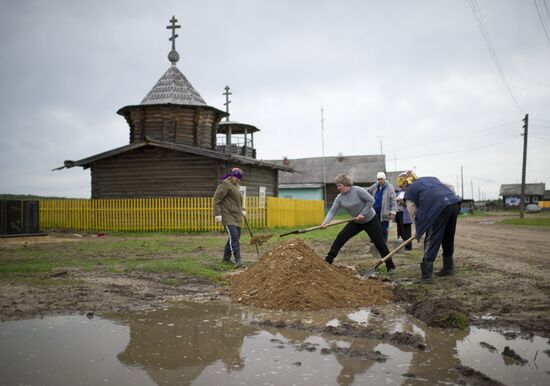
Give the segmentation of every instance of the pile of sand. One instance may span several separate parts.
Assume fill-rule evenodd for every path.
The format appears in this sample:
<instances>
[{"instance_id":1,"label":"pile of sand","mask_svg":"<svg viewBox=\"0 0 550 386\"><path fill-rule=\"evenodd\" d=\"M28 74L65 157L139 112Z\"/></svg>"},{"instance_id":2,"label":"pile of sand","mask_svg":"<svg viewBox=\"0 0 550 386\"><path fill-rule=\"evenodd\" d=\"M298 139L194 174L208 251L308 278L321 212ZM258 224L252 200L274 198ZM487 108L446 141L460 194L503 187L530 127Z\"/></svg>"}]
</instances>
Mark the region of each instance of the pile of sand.
<instances>
[{"instance_id":1,"label":"pile of sand","mask_svg":"<svg viewBox=\"0 0 550 386\"><path fill-rule=\"evenodd\" d=\"M274 249L264 254L259 261L245 271L230 278L229 294L233 301L262 308L282 310L316 310L323 309L357 307L388 303L393 299L392 290L390 286L377 280L366 280L358 277L355 271L341 266L329 265L310 248L303 240L295 238L278 244Z\"/></svg>"}]
</instances>

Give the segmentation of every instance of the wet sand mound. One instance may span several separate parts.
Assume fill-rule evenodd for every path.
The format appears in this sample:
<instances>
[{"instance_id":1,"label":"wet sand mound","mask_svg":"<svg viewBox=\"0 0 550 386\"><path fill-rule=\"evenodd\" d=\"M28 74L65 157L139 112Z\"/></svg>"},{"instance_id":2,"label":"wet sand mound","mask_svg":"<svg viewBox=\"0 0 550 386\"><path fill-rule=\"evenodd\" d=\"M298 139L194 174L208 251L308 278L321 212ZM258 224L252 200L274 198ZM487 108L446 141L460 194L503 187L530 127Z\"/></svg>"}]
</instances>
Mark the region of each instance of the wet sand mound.
<instances>
[{"instance_id":1,"label":"wet sand mound","mask_svg":"<svg viewBox=\"0 0 550 386\"><path fill-rule=\"evenodd\" d=\"M363 280L357 276L355 272L348 268L328 264L320 257L301 239L293 238L279 244L271 251L265 253L258 262L242 273L231 277L229 291L230 296L233 301L262 308L282 310L295 310L299 311L366 306L388 303L393 299L392 290L390 286L377 280Z\"/></svg>"}]
</instances>

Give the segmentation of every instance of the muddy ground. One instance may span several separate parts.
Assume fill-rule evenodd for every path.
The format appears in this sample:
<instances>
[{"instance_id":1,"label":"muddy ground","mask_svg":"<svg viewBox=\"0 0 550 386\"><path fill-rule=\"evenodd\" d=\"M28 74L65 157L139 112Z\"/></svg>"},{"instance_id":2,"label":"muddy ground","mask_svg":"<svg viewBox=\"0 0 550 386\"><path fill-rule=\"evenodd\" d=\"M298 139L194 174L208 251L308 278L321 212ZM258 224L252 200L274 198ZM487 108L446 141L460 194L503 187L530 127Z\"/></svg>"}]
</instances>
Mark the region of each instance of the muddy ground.
<instances>
[{"instance_id":1,"label":"muddy ground","mask_svg":"<svg viewBox=\"0 0 550 386\"><path fill-rule=\"evenodd\" d=\"M550 228L538 227L521 227L497 223L508 215L502 214L480 217L463 217L459 219L456 240L455 262L456 276L435 279L434 284L428 285L416 284L412 281L419 276L419 262L421 258L421 245L415 243L413 251L398 254L395 258L397 273L390 278L380 270L379 280L392 280L397 286L397 300L410 309L419 302L446 299L456 301L469 315L471 323L487 327L518 328L524 333L535 333L550 338ZM223 285L213 284L207 280L175 273L117 272L99 266L94 269L71 269L55 271L49 274L18 274L23 280L0 279L0 319L5 320L18 319L45 315L75 313L92 314L115 311L129 312L158 306L167 300L178 298L206 300L228 300L227 292ZM53 233L48 236L0 239L0 252L3 261L9 260L10 252L18 248L30 248L34 245L48 245L53 252L67 243L78 243L91 238L93 234ZM373 266L377 260L369 254L368 240L364 234L351 239L334 263L350 266ZM215 256L221 253L220 246L225 236L216 232L198 235L173 234L173 242L184 244L191 238L195 241L205 238L219 239L219 243L212 243L200 248L201 252ZM305 240L319 256L324 256L332 241L313 238ZM244 264L249 266L258 259L254 248L246 244L247 238L243 237ZM260 247L262 254L275 247L278 239L273 238ZM59 285L41 285L40 280L59 281ZM103 237L96 237L98 244L112 238L108 233ZM143 255L153 258L157 252L142 250ZM389 240L395 239L395 229L392 223ZM439 257L436 266L442 264ZM117 256L103 256L110 259Z\"/></svg>"}]
</instances>

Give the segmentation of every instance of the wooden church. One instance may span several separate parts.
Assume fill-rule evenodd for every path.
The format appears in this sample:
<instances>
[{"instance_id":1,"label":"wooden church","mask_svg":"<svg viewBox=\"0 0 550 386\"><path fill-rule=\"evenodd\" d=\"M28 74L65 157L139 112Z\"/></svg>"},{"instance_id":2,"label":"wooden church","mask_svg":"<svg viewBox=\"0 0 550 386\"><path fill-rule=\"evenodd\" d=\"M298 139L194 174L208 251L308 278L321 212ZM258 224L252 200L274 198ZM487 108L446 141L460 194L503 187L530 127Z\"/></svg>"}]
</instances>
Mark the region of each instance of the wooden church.
<instances>
[{"instance_id":1,"label":"wooden church","mask_svg":"<svg viewBox=\"0 0 550 386\"><path fill-rule=\"evenodd\" d=\"M227 121L220 125L221 118L229 116L228 111L224 112L208 105L175 64L180 60L175 47L177 20L173 16L167 29L172 29L172 48L168 55L171 65L145 97L139 105L128 105L116 112L125 118L129 126L129 144L76 161L66 160L64 165L54 170L79 166L91 170L91 198L177 197L188 196L199 197L212 196L219 182L219 178L233 167L241 167L245 176L241 183L248 196L256 196L261 193L270 196L278 196L278 170L292 171L291 168L255 159L256 152L253 146L253 134L259 130L250 125ZM244 143L239 144L233 137L242 137L244 133ZM216 144L220 137L224 139L223 144ZM226 98L230 94L226 86ZM227 108L230 100L226 100Z\"/></svg>"}]
</instances>

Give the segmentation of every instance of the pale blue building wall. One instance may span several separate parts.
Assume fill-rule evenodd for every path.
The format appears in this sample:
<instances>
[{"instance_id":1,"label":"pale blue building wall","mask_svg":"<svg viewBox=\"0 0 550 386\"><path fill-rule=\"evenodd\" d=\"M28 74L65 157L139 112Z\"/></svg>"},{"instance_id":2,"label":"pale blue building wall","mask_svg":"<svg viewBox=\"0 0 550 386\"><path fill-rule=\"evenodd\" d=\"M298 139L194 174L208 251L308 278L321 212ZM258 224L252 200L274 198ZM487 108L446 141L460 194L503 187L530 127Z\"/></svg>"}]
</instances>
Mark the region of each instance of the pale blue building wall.
<instances>
[{"instance_id":1,"label":"pale blue building wall","mask_svg":"<svg viewBox=\"0 0 550 386\"><path fill-rule=\"evenodd\" d=\"M299 188L287 189L279 188L279 197L288 198L300 199L307 200L323 200L323 192L322 188Z\"/></svg>"}]
</instances>

